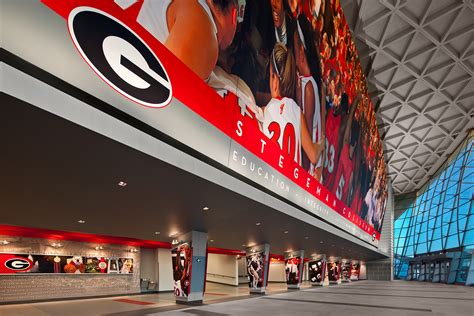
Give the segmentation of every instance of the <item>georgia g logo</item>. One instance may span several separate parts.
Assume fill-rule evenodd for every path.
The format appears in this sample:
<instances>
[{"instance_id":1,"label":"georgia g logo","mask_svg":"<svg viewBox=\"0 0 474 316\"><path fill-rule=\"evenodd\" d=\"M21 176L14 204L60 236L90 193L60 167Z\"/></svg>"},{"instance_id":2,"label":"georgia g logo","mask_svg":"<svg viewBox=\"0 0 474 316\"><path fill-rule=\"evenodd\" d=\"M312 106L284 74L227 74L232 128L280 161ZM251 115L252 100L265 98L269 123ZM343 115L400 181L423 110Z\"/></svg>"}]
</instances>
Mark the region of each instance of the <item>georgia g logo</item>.
<instances>
[{"instance_id":1,"label":"georgia g logo","mask_svg":"<svg viewBox=\"0 0 474 316\"><path fill-rule=\"evenodd\" d=\"M172 99L172 89L169 77L161 63L146 43L133 31L127 26L116 18L103 11L93 8L84 6L73 9L68 16L68 26L73 42L84 59L99 76L114 89L129 99L144 106L156 108L165 107Z\"/></svg>"},{"instance_id":2,"label":"georgia g logo","mask_svg":"<svg viewBox=\"0 0 474 316\"><path fill-rule=\"evenodd\" d=\"M33 265L33 264L29 259L18 257L17 257L6 260L4 264L6 268L15 272L20 272L29 270Z\"/></svg>"}]
</instances>

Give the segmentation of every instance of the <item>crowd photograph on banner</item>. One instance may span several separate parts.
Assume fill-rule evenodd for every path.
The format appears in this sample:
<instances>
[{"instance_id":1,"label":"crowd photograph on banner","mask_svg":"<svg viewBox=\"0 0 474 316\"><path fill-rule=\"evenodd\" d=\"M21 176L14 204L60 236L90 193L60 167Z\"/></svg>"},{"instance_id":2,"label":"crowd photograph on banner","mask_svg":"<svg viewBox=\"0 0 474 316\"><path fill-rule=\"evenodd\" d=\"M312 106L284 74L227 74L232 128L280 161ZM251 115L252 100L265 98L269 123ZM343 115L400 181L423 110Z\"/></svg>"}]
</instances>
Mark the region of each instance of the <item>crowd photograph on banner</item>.
<instances>
[{"instance_id":1,"label":"crowd photograph on banner","mask_svg":"<svg viewBox=\"0 0 474 316\"><path fill-rule=\"evenodd\" d=\"M161 42L203 80L223 97L230 93L237 95L242 115L251 117L264 135L278 144L282 152L290 157L368 224L380 233L385 208L388 196L386 170L381 143L376 124L374 108L369 97L365 79L351 34L342 12L339 0L209 0L179 1L144 1L137 18L138 22ZM186 22L175 18L183 15L187 17Z\"/></svg>"}]
</instances>

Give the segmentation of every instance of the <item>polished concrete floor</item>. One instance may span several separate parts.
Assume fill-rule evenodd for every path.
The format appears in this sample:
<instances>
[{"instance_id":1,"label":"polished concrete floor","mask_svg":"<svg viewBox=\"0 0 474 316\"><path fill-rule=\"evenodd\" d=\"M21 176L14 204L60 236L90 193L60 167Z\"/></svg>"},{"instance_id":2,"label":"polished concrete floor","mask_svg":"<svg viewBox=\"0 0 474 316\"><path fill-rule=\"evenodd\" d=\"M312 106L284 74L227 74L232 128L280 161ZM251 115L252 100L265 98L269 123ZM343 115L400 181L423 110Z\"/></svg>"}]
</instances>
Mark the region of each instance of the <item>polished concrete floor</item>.
<instances>
[{"instance_id":1,"label":"polished concrete floor","mask_svg":"<svg viewBox=\"0 0 474 316\"><path fill-rule=\"evenodd\" d=\"M474 287L399 281L360 281L322 288L315 288L305 284L301 290L286 291L286 284L270 284L266 296L249 295L247 286L234 287L208 283L203 307L189 307L175 304L172 293L138 295L109 298L12 305L0 306L0 315L59 315L107 315L111 316L168 315L208 315L212 316L227 315L380 315L474 315Z\"/></svg>"}]
</instances>

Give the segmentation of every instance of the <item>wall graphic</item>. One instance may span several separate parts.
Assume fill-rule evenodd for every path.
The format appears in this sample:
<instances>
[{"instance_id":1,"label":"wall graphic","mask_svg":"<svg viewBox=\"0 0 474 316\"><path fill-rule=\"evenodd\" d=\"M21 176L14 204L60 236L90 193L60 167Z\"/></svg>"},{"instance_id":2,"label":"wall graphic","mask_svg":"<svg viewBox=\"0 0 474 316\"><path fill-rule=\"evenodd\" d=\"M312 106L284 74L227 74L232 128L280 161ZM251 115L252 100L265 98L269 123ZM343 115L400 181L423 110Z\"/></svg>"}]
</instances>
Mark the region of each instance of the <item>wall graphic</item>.
<instances>
[{"instance_id":1,"label":"wall graphic","mask_svg":"<svg viewBox=\"0 0 474 316\"><path fill-rule=\"evenodd\" d=\"M173 267L174 289L174 293L176 297L186 297L189 295L191 283L192 259L192 247L190 242L186 242L178 245L172 249L172 263Z\"/></svg>"},{"instance_id":2,"label":"wall graphic","mask_svg":"<svg viewBox=\"0 0 474 316\"><path fill-rule=\"evenodd\" d=\"M358 280L360 275L360 263L356 261L353 261L351 264L350 279L353 280Z\"/></svg>"},{"instance_id":3,"label":"wall graphic","mask_svg":"<svg viewBox=\"0 0 474 316\"><path fill-rule=\"evenodd\" d=\"M328 279L333 282L338 281L340 278L341 269L340 262L338 261L329 261L328 264Z\"/></svg>"},{"instance_id":4,"label":"wall graphic","mask_svg":"<svg viewBox=\"0 0 474 316\"><path fill-rule=\"evenodd\" d=\"M207 1L188 0L185 6L183 1L108 1L78 0L70 1L42 0L46 5L66 19L72 42L89 67L114 90L135 103L136 108L112 104L160 130L162 108L185 106L203 119L202 123L184 116L176 119L179 127L190 129L188 135L179 134L183 142L209 156L228 159L215 158L237 172L295 204L374 245L378 244L387 197L387 182L381 142L378 134L373 106L368 95L365 78L361 68L355 45L338 1L288 0ZM225 144L203 144L202 139L193 139L193 131L207 127L202 124L209 124L232 141Z\"/></svg>"},{"instance_id":5,"label":"wall graphic","mask_svg":"<svg viewBox=\"0 0 474 316\"><path fill-rule=\"evenodd\" d=\"M249 283L249 288L259 289L266 285L263 282L263 276L265 264L265 252L256 252L246 256L247 262L247 268Z\"/></svg>"},{"instance_id":6,"label":"wall graphic","mask_svg":"<svg viewBox=\"0 0 474 316\"><path fill-rule=\"evenodd\" d=\"M325 280L324 279L325 267L325 262L322 258L321 260L310 261L308 264L309 274L309 278L312 283L320 283Z\"/></svg>"},{"instance_id":7,"label":"wall graphic","mask_svg":"<svg viewBox=\"0 0 474 316\"><path fill-rule=\"evenodd\" d=\"M133 274L133 258L115 258L93 257L53 255L17 254L6 254L0 253L0 274L35 273L65 273L69 274L94 273L104 273ZM117 269L108 269L115 266Z\"/></svg>"},{"instance_id":8,"label":"wall graphic","mask_svg":"<svg viewBox=\"0 0 474 316\"><path fill-rule=\"evenodd\" d=\"M299 283L301 283L301 278L302 272L301 270L303 265L301 264L303 260L302 258L298 257L292 257L294 258L289 258L285 260L285 264L286 280L287 284L291 285L295 285Z\"/></svg>"}]
</instances>

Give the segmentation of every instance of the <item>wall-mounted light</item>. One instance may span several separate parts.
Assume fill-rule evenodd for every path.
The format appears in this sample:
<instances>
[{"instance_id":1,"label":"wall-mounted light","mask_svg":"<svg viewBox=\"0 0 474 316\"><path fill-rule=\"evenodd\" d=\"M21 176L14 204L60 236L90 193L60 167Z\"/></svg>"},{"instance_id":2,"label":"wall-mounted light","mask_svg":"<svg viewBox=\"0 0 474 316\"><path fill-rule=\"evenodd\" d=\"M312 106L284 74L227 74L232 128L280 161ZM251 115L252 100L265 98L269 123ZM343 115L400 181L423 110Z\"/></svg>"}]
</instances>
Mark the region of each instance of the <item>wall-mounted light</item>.
<instances>
[{"instance_id":1,"label":"wall-mounted light","mask_svg":"<svg viewBox=\"0 0 474 316\"><path fill-rule=\"evenodd\" d=\"M58 242L59 243L54 242L50 245L54 248L61 248L63 245L62 244Z\"/></svg>"},{"instance_id":2,"label":"wall-mounted light","mask_svg":"<svg viewBox=\"0 0 474 316\"><path fill-rule=\"evenodd\" d=\"M178 240L174 239L172 241L172 245L175 245L179 243Z\"/></svg>"},{"instance_id":3,"label":"wall-mounted light","mask_svg":"<svg viewBox=\"0 0 474 316\"><path fill-rule=\"evenodd\" d=\"M204 210L202 211L208 211L210 208L206 206L205 205L202 209Z\"/></svg>"},{"instance_id":4,"label":"wall-mounted light","mask_svg":"<svg viewBox=\"0 0 474 316\"><path fill-rule=\"evenodd\" d=\"M2 240L0 243L0 245L8 245L10 242L6 240Z\"/></svg>"},{"instance_id":5,"label":"wall-mounted light","mask_svg":"<svg viewBox=\"0 0 474 316\"><path fill-rule=\"evenodd\" d=\"M288 231L287 230L282 233L287 234L288 234Z\"/></svg>"},{"instance_id":6,"label":"wall-mounted light","mask_svg":"<svg viewBox=\"0 0 474 316\"><path fill-rule=\"evenodd\" d=\"M85 220L81 219L79 219L78 222L80 224L84 224L87 222Z\"/></svg>"},{"instance_id":7,"label":"wall-mounted light","mask_svg":"<svg viewBox=\"0 0 474 316\"><path fill-rule=\"evenodd\" d=\"M139 251L135 248L131 248L130 250L129 248L129 252L133 253L137 253Z\"/></svg>"},{"instance_id":8,"label":"wall-mounted light","mask_svg":"<svg viewBox=\"0 0 474 316\"><path fill-rule=\"evenodd\" d=\"M254 225L259 226L262 224L259 222L258 222Z\"/></svg>"},{"instance_id":9,"label":"wall-mounted light","mask_svg":"<svg viewBox=\"0 0 474 316\"><path fill-rule=\"evenodd\" d=\"M103 246L97 246L96 245L95 250L103 250Z\"/></svg>"}]
</instances>

